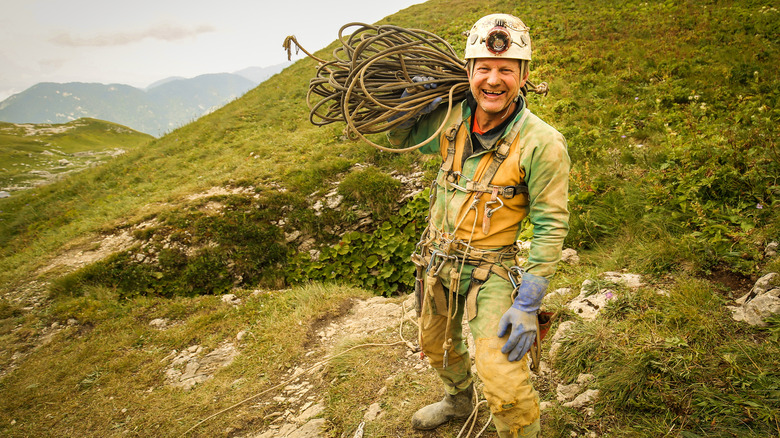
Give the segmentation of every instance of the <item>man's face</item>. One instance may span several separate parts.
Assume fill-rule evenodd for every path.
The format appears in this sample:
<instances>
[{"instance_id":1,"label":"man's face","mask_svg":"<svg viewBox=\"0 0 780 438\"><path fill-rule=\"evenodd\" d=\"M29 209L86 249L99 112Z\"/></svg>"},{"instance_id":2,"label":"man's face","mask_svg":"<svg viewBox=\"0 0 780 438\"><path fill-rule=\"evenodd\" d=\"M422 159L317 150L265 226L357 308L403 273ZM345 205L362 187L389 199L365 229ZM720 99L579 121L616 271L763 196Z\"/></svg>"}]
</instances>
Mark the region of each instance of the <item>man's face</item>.
<instances>
[{"instance_id":1,"label":"man's face","mask_svg":"<svg viewBox=\"0 0 780 438\"><path fill-rule=\"evenodd\" d=\"M469 80L471 91L482 111L491 115L496 115L507 109L518 95L520 88L525 84L525 78L520 79L520 64L518 60L514 59L490 58L480 58L475 60L473 72Z\"/></svg>"}]
</instances>

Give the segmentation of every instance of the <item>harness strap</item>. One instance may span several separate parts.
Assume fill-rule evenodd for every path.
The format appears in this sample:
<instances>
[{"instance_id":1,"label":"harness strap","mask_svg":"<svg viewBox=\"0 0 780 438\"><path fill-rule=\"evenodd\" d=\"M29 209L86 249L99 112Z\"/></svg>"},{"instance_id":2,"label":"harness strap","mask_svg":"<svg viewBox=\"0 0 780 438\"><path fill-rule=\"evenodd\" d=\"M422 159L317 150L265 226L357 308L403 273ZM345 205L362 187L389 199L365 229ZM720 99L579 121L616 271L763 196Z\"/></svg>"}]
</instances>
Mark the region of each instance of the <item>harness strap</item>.
<instances>
[{"instance_id":1,"label":"harness strap","mask_svg":"<svg viewBox=\"0 0 780 438\"><path fill-rule=\"evenodd\" d=\"M448 140L448 146L447 150L446 157L441 167L448 174L452 169L454 161L455 155L455 139L462 125L462 121L458 123L453 125L449 128L445 134L445 136Z\"/></svg>"},{"instance_id":2,"label":"harness strap","mask_svg":"<svg viewBox=\"0 0 780 438\"><path fill-rule=\"evenodd\" d=\"M489 193L493 191L493 187L489 187L500 166L507 157L512 143L517 135L529 113L529 109L525 108L521 117L513 126L509 133L501 139L494 153L492 161L479 181L470 181L466 186L467 190L484 192ZM527 193L527 186L525 186L526 190Z\"/></svg>"},{"instance_id":3,"label":"harness strap","mask_svg":"<svg viewBox=\"0 0 780 438\"><path fill-rule=\"evenodd\" d=\"M474 269L471 274L471 280L469 289L467 295L466 311L468 320L469 321L473 320L477 315L477 297L479 288L488 280L491 271L489 267L479 266Z\"/></svg>"},{"instance_id":4,"label":"harness strap","mask_svg":"<svg viewBox=\"0 0 780 438\"><path fill-rule=\"evenodd\" d=\"M509 153L511 145L517 135L529 113L529 109L525 108L520 119L515 123L509 133L503 138L499 142L493 153L493 159L479 181L467 181L465 187L467 191L472 192L492 193L497 190L499 195L506 199L510 199L519 194L529 194L527 184L523 181L516 185L508 186L500 186L491 184L492 181L500 166L507 157ZM452 172L455 156L455 140L463 122L462 120L460 123L452 125L445 135L448 141L447 153L441 168L444 172L448 181L454 183L459 179L458 174ZM465 139L470 142L470 136Z\"/></svg>"}]
</instances>

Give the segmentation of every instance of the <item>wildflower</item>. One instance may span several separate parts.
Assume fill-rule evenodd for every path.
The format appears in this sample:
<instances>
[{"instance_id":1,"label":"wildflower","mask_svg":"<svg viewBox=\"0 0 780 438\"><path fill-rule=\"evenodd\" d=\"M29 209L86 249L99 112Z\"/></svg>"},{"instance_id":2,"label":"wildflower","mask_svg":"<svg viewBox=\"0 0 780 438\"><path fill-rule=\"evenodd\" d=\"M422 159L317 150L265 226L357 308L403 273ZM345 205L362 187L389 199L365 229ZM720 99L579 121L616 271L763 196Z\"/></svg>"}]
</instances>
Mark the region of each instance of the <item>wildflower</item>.
<instances>
[{"instance_id":1,"label":"wildflower","mask_svg":"<svg viewBox=\"0 0 780 438\"><path fill-rule=\"evenodd\" d=\"M608 300L613 298L614 296L615 295L611 292L606 292L605 294L605 298Z\"/></svg>"},{"instance_id":2,"label":"wildflower","mask_svg":"<svg viewBox=\"0 0 780 438\"><path fill-rule=\"evenodd\" d=\"M758 203L756 206L757 209L763 209L763 208L762 204Z\"/></svg>"}]
</instances>

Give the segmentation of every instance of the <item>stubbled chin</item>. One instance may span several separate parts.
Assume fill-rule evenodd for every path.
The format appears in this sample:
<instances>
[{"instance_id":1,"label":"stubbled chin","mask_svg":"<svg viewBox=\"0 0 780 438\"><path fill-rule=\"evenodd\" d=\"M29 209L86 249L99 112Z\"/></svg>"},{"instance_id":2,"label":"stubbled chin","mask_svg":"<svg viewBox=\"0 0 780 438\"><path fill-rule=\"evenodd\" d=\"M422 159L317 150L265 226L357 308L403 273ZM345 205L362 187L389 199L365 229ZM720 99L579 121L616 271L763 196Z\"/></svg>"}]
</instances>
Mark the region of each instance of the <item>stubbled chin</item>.
<instances>
[{"instance_id":1,"label":"stubbled chin","mask_svg":"<svg viewBox=\"0 0 780 438\"><path fill-rule=\"evenodd\" d=\"M483 109L482 110L488 113L495 113L501 111L505 109L508 103L504 99L500 99L492 100L494 99L486 100L479 102L479 106Z\"/></svg>"}]
</instances>

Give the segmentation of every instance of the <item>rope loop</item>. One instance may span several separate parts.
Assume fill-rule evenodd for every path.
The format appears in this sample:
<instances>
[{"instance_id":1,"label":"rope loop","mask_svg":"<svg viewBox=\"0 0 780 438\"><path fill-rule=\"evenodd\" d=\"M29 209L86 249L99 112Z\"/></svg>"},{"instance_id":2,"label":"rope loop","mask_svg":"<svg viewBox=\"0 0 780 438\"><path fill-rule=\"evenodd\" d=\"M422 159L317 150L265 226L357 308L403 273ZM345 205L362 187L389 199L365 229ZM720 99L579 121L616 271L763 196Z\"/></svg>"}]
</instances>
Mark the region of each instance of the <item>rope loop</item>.
<instances>
[{"instance_id":1,"label":"rope loop","mask_svg":"<svg viewBox=\"0 0 780 438\"><path fill-rule=\"evenodd\" d=\"M316 57L301 47L294 36L288 36L282 45L291 59L293 45L318 62L316 74L310 81L306 99L310 111L309 122L320 127L336 122L345 122L345 135L351 139L361 139L378 149L390 152L405 152L417 149L437 138L445 127L444 123L427 139L416 145L405 148L389 148L371 141L365 136L390 130L413 118L434 99L441 98L441 104L447 107L446 120L456 104L465 98L469 90L468 74L465 61L461 60L447 41L430 32L391 25L372 25L361 23L348 23L340 28L337 40L342 44L333 51L334 60L328 61ZM435 88L425 89L404 98L400 97L404 90L418 85L411 80L416 76L432 77L428 83L436 84ZM547 94L546 82L535 86L529 83L528 91ZM350 35L346 33L354 28Z\"/></svg>"}]
</instances>

